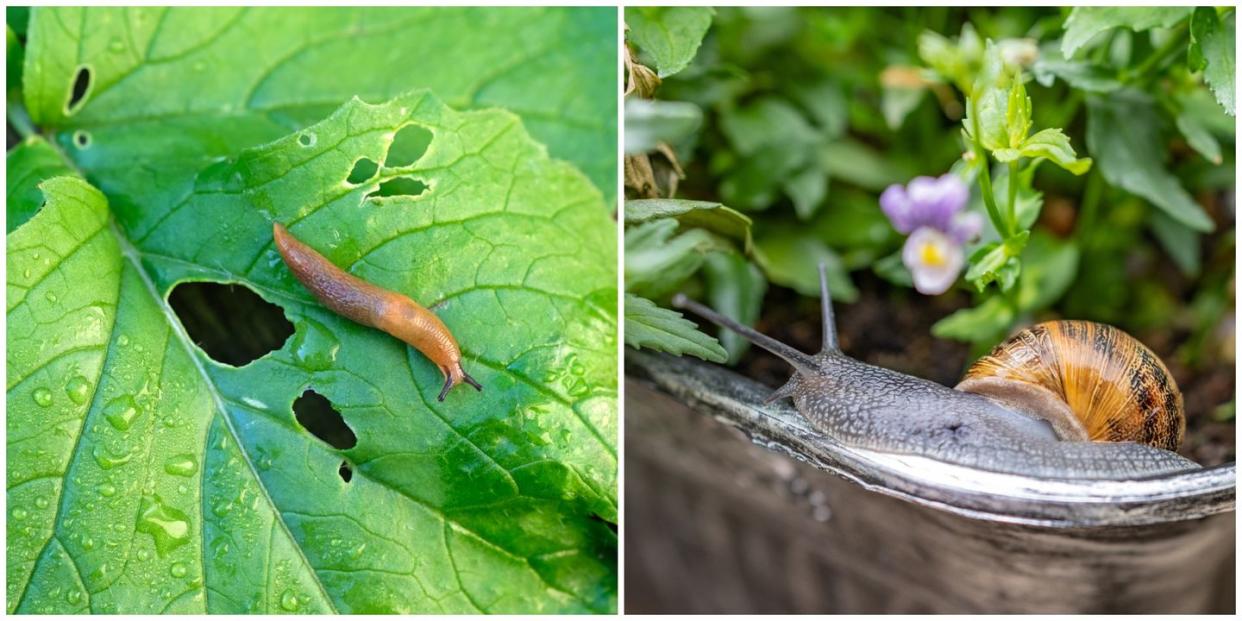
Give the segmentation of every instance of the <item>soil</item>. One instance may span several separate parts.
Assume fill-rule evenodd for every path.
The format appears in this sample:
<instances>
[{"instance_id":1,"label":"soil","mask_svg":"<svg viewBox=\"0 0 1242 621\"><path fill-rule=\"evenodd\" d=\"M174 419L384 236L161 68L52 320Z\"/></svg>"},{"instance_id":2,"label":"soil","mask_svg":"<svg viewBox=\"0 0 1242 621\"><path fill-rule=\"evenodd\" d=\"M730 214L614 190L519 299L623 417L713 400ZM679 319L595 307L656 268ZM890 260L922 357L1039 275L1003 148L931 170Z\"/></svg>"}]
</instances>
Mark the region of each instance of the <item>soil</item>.
<instances>
[{"instance_id":1,"label":"soil","mask_svg":"<svg viewBox=\"0 0 1242 621\"><path fill-rule=\"evenodd\" d=\"M971 361L968 344L933 337L930 326L957 309L971 305L969 296L960 291L929 298L899 290L873 276L858 273L859 300L853 304L837 304L838 337L843 351L858 360L953 386ZM1165 361L1183 393L1187 418L1186 434L1179 453L1207 467L1236 460L1235 421L1217 421L1212 416L1217 407L1232 400L1235 394L1235 364L1221 361L1193 370L1177 363L1174 352L1190 335L1176 332L1171 337L1148 340L1148 345ZM764 314L756 328L803 351L814 352L820 349L819 302L782 287L771 286L763 303ZM789 367L779 359L752 346L737 366L738 371L775 388L789 378Z\"/></svg>"}]
</instances>

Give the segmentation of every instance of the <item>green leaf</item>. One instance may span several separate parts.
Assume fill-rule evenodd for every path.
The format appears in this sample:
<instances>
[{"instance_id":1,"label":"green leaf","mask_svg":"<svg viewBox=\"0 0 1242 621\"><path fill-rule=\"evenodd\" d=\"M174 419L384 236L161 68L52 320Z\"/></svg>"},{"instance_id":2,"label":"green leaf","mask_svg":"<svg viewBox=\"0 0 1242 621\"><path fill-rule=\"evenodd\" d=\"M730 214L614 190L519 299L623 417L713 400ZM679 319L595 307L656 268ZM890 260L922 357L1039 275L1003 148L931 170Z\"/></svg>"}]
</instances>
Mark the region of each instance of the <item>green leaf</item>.
<instances>
[{"instance_id":1,"label":"green leaf","mask_svg":"<svg viewBox=\"0 0 1242 621\"><path fill-rule=\"evenodd\" d=\"M38 187L43 180L62 175L77 176L75 172L67 165L56 150L40 137L33 136L23 141L8 153L6 159L7 182L6 189L6 231L10 233L30 219L42 205L45 197Z\"/></svg>"},{"instance_id":2,"label":"green leaf","mask_svg":"<svg viewBox=\"0 0 1242 621\"><path fill-rule=\"evenodd\" d=\"M1078 158L1066 135L1059 129L1044 129L1027 138L1016 151L1022 157L1046 159L1075 175L1082 175L1090 169L1092 162L1091 158ZM996 158L1003 162L1015 159L1002 157L1000 152L996 152Z\"/></svg>"},{"instance_id":3,"label":"green leaf","mask_svg":"<svg viewBox=\"0 0 1242 621\"><path fill-rule=\"evenodd\" d=\"M1163 161L1167 154L1161 131L1162 121L1150 99L1145 94L1132 91L1120 91L1106 98L1088 97L1087 141L1088 149L1094 156L1105 179L1111 184L1144 198L1176 220L1197 231L1210 233L1214 228L1213 222L1180 184L1177 178L1165 169Z\"/></svg>"},{"instance_id":4,"label":"green leaf","mask_svg":"<svg viewBox=\"0 0 1242 621\"><path fill-rule=\"evenodd\" d=\"M828 193L828 178L825 173L814 167L809 167L785 180L783 188L792 201L797 215L801 220L807 220L813 217L822 204Z\"/></svg>"},{"instance_id":5,"label":"green leaf","mask_svg":"<svg viewBox=\"0 0 1242 621\"><path fill-rule=\"evenodd\" d=\"M1178 112L1175 121L1177 128L1192 148L1213 164L1219 165L1223 161L1221 149L1219 142L1198 116L1188 109L1184 108Z\"/></svg>"},{"instance_id":6,"label":"green leaf","mask_svg":"<svg viewBox=\"0 0 1242 621\"><path fill-rule=\"evenodd\" d=\"M626 224L638 224L664 218L676 218L684 227L701 228L741 242L746 253L750 253L751 243L751 228L752 220L747 216L720 203L679 199L641 199L626 201L624 205L624 220Z\"/></svg>"},{"instance_id":7,"label":"green leaf","mask_svg":"<svg viewBox=\"0 0 1242 621\"><path fill-rule=\"evenodd\" d=\"M767 146L790 148L795 145L813 143L819 140L819 134L807 121L800 111L783 99L775 97L765 97L751 104L722 112L720 119L720 127L736 151L743 155L750 155Z\"/></svg>"},{"instance_id":8,"label":"green leaf","mask_svg":"<svg viewBox=\"0 0 1242 621\"><path fill-rule=\"evenodd\" d=\"M1049 45L1041 48L1040 56L1031 68L1036 81L1046 87L1051 87L1055 79L1060 79L1075 88L1086 92L1107 93L1121 88L1123 84L1118 80L1115 72L1103 66L1085 61L1070 61L1065 59L1056 45Z\"/></svg>"},{"instance_id":9,"label":"green leaf","mask_svg":"<svg viewBox=\"0 0 1242 621\"><path fill-rule=\"evenodd\" d=\"M1157 27L1170 27L1191 15L1191 7L1115 7L1101 6L1083 7L1074 7L1065 24L1065 33L1061 42L1061 51L1066 59L1072 59L1077 51L1081 49L1098 34L1116 28L1127 28L1136 32L1140 32Z\"/></svg>"},{"instance_id":10,"label":"green leaf","mask_svg":"<svg viewBox=\"0 0 1242 621\"><path fill-rule=\"evenodd\" d=\"M1149 230L1173 260L1180 271L1192 278L1198 275L1201 268L1200 251L1200 234L1168 216L1163 211L1152 211L1148 226Z\"/></svg>"},{"instance_id":11,"label":"green leaf","mask_svg":"<svg viewBox=\"0 0 1242 621\"><path fill-rule=\"evenodd\" d=\"M993 242L982 246L975 250L968 259L969 266L964 278L975 286L981 293L989 283L996 281L1003 291L1007 291L1014 283L1020 271L1020 264L1018 260L1030 235L1030 231L1022 231L1016 235L1001 242Z\"/></svg>"},{"instance_id":12,"label":"green leaf","mask_svg":"<svg viewBox=\"0 0 1242 621\"><path fill-rule=\"evenodd\" d=\"M789 86L792 97L800 106L808 112L811 118L817 125L824 138L834 140L844 135L849 125L849 101L841 85L829 78L810 82L798 82Z\"/></svg>"},{"instance_id":13,"label":"green leaf","mask_svg":"<svg viewBox=\"0 0 1242 621\"><path fill-rule=\"evenodd\" d=\"M890 129L896 130L900 129L908 115L918 107L927 91L922 88L914 88L895 86L884 86L881 95L881 109L886 123Z\"/></svg>"},{"instance_id":14,"label":"green leaf","mask_svg":"<svg viewBox=\"0 0 1242 621\"><path fill-rule=\"evenodd\" d=\"M681 313L659 307L647 299L627 293L625 297L625 338L627 345L637 348L644 348L667 352L677 355L692 355L711 362L724 363L728 358L728 354L716 339L699 331L694 323L684 318Z\"/></svg>"},{"instance_id":15,"label":"green leaf","mask_svg":"<svg viewBox=\"0 0 1242 621\"><path fill-rule=\"evenodd\" d=\"M968 342L995 341L1008 329L1014 318L1013 310L1008 306L1002 296L992 296L976 307L959 310L933 324L931 331L934 336Z\"/></svg>"},{"instance_id":16,"label":"green leaf","mask_svg":"<svg viewBox=\"0 0 1242 621\"><path fill-rule=\"evenodd\" d=\"M534 612L615 610L615 533L604 523L616 521L616 317L615 228L598 190L573 166L550 158L514 115L500 110L456 112L423 91L374 105L352 100L320 123L210 166L195 179L167 181L190 192L181 200L163 204L159 187L145 192L116 179L117 169L92 160L87 167L128 206L130 227L109 223L102 196L79 181L61 176L41 185L49 204L9 237L8 600L9 612ZM455 390L439 404L440 372L427 358L400 341L334 314L306 293L271 246L274 219L346 271L424 303L450 327L462 349L464 365L486 391ZM168 300L174 286L183 281L227 282L250 289L282 311L295 330L283 346L240 368L214 361L189 338ZM357 437L356 446L338 450L303 429L290 406L309 387L331 402ZM402 129L413 125L431 134L425 153L414 162L385 166L360 186L345 183L358 159L386 162ZM123 164L141 170L168 152L189 154L163 121L148 121L147 153ZM409 177L426 185L421 195L365 198L381 185ZM96 130L92 151L129 124L113 128ZM224 137L240 131L226 119L217 119ZM31 31L46 34L39 24L49 13L35 12ZM353 469L350 481L337 474L343 461ZM164 28L179 27L175 12Z\"/></svg>"},{"instance_id":17,"label":"green leaf","mask_svg":"<svg viewBox=\"0 0 1242 621\"><path fill-rule=\"evenodd\" d=\"M744 325L751 326L758 320L764 295L767 289L767 282L761 271L753 264L737 253L718 252L708 256L703 267L709 302L712 308ZM728 353L728 364L736 364L749 347L750 342L733 331L721 328L718 334L720 342Z\"/></svg>"},{"instance_id":18,"label":"green leaf","mask_svg":"<svg viewBox=\"0 0 1242 621\"><path fill-rule=\"evenodd\" d=\"M6 25L6 64L7 68L6 91L10 94L8 98L13 98L12 94L15 90L20 89L21 83L22 67L24 59L24 50L16 34L11 26Z\"/></svg>"},{"instance_id":19,"label":"green leaf","mask_svg":"<svg viewBox=\"0 0 1242 621\"><path fill-rule=\"evenodd\" d=\"M660 78L665 78L681 71L692 61L712 21L715 9L702 7L632 7L625 7L625 18L628 29L628 39L639 49L646 64L655 67Z\"/></svg>"},{"instance_id":20,"label":"green leaf","mask_svg":"<svg viewBox=\"0 0 1242 621\"><path fill-rule=\"evenodd\" d=\"M529 132L557 158L574 162L612 202L617 187L617 20L615 8L552 8L501 10L490 8L356 8L346 7L78 8L36 8L31 15L24 87L27 107L37 126L55 129L57 140L92 178L107 177L100 185L107 194L150 197L158 185L162 201L172 204L186 194L191 176L216 158L234 156L238 150L273 140L321 119L355 96L374 103L423 86L456 108L505 107L521 115ZM79 67L89 68L90 84L81 103L69 112L67 105ZM122 224L133 231L151 224L136 221L126 201L112 201ZM75 130L89 133L91 147L80 150L72 144ZM160 157L151 157L151 143L158 136Z\"/></svg>"},{"instance_id":21,"label":"green leaf","mask_svg":"<svg viewBox=\"0 0 1242 621\"><path fill-rule=\"evenodd\" d=\"M1231 11L1222 22L1214 7L1199 7L1194 9L1190 25L1191 45L1188 53L1189 63L1192 69L1203 72L1204 81L1208 84L1220 104L1230 116L1235 115L1235 87L1236 65L1235 59L1236 37L1235 29L1236 13Z\"/></svg>"},{"instance_id":22,"label":"green leaf","mask_svg":"<svg viewBox=\"0 0 1242 621\"><path fill-rule=\"evenodd\" d=\"M816 152L820 166L829 176L863 189L878 192L895 183L903 183L918 173L902 162L886 157L870 146L851 139L842 139L823 144L817 147Z\"/></svg>"},{"instance_id":23,"label":"green leaf","mask_svg":"<svg viewBox=\"0 0 1242 621\"><path fill-rule=\"evenodd\" d=\"M1022 254L1022 270L1017 295L1017 303L1022 312L1029 313L1042 310L1056 303L1066 292L1077 276L1080 254L1077 245L1072 241L1061 240L1037 230L1032 235Z\"/></svg>"},{"instance_id":24,"label":"green leaf","mask_svg":"<svg viewBox=\"0 0 1242 621\"><path fill-rule=\"evenodd\" d=\"M627 98L625 105L625 151L626 155L651 152L661 142L672 144L682 141L696 132L702 123L702 111L693 103L650 100Z\"/></svg>"},{"instance_id":25,"label":"green leaf","mask_svg":"<svg viewBox=\"0 0 1242 621\"><path fill-rule=\"evenodd\" d=\"M834 301L849 303L857 300L858 292L839 256L810 229L782 225L765 229L756 239L755 256L770 282L795 289L803 295L817 298L819 294L818 266L821 262L827 265L829 283Z\"/></svg>"},{"instance_id":26,"label":"green leaf","mask_svg":"<svg viewBox=\"0 0 1242 621\"><path fill-rule=\"evenodd\" d=\"M673 238L679 222L670 218L647 222L627 230L625 238L625 283L627 291L651 297L662 297L673 292L702 266L704 258L708 253L719 250L728 250L729 246L714 235L702 229L691 229Z\"/></svg>"}]
</instances>

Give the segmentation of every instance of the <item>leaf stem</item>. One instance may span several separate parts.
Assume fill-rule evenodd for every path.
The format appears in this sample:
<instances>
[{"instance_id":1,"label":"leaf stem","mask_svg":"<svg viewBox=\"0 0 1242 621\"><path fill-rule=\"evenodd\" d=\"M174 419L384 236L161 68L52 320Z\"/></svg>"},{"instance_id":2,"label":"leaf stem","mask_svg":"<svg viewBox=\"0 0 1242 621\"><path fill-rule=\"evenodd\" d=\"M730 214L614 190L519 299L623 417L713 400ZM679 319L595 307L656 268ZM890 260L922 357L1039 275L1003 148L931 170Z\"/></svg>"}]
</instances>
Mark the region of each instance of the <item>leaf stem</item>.
<instances>
[{"instance_id":1,"label":"leaf stem","mask_svg":"<svg viewBox=\"0 0 1242 621\"><path fill-rule=\"evenodd\" d=\"M34 125L23 105L19 102L13 102L8 102L6 111L8 123L22 136L23 140L37 134L38 130Z\"/></svg>"},{"instance_id":2,"label":"leaf stem","mask_svg":"<svg viewBox=\"0 0 1242 621\"><path fill-rule=\"evenodd\" d=\"M973 143L973 149L977 158L979 158L981 167L979 180L985 206L994 228L1003 237L1010 228L1006 225L996 204L990 177L990 161L986 150L981 143L977 107L974 99L969 97L968 102L970 109L970 117L972 124L971 138Z\"/></svg>"},{"instance_id":3,"label":"leaf stem","mask_svg":"<svg viewBox=\"0 0 1242 621\"><path fill-rule=\"evenodd\" d=\"M1094 167L1088 174L1074 234L1080 244L1085 244L1093 226L1098 212L1098 206L1103 193L1103 188L1100 175Z\"/></svg>"},{"instance_id":4,"label":"leaf stem","mask_svg":"<svg viewBox=\"0 0 1242 621\"><path fill-rule=\"evenodd\" d=\"M1010 236L1016 235L1018 226L1016 215L1017 188L1018 182L1017 178L1018 174L1018 162L1016 159L1008 162L1008 223L1009 227L1008 234Z\"/></svg>"},{"instance_id":5,"label":"leaf stem","mask_svg":"<svg viewBox=\"0 0 1242 621\"><path fill-rule=\"evenodd\" d=\"M1189 18L1177 26L1164 44L1150 55L1138 66L1126 73L1123 82L1132 83L1144 79L1150 72L1172 56L1186 50Z\"/></svg>"}]
</instances>

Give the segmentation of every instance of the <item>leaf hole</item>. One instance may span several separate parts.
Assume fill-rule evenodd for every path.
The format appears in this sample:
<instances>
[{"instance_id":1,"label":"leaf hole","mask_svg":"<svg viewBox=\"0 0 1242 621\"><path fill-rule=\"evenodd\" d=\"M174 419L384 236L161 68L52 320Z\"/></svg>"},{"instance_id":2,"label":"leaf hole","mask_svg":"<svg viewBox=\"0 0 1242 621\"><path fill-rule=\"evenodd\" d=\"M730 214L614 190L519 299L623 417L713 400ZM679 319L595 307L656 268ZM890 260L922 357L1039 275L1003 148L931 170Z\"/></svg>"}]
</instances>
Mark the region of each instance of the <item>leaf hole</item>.
<instances>
[{"instance_id":1,"label":"leaf hole","mask_svg":"<svg viewBox=\"0 0 1242 621\"><path fill-rule=\"evenodd\" d=\"M245 285L208 282L183 282L176 285L169 294L168 301L190 338L214 361L233 366L243 366L281 347L294 332L294 326L286 317L282 308L265 300Z\"/></svg>"},{"instance_id":2,"label":"leaf hole","mask_svg":"<svg viewBox=\"0 0 1242 621\"><path fill-rule=\"evenodd\" d=\"M407 196L416 197L424 193L430 187L420 180L409 177L398 177L381 183L377 190L367 194L365 198L378 198L396 196Z\"/></svg>"},{"instance_id":3,"label":"leaf hole","mask_svg":"<svg viewBox=\"0 0 1242 621\"><path fill-rule=\"evenodd\" d=\"M77 69L69 99L66 105L66 114L71 114L77 111L82 105L91 85L92 77L92 73L89 67L82 66Z\"/></svg>"},{"instance_id":4,"label":"leaf hole","mask_svg":"<svg viewBox=\"0 0 1242 621\"><path fill-rule=\"evenodd\" d=\"M315 133L311 132L304 132L298 136L298 143L304 147L310 147L315 144L317 137Z\"/></svg>"},{"instance_id":5,"label":"leaf hole","mask_svg":"<svg viewBox=\"0 0 1242 621\"><path fill-rule=\"evenodd\" d=\"M338 474L344 482L348 483L352 480L353 470L348 461L342 461L338 469Z\"/></svg>"},{"instance_id":6,"label":"leaf hole","mask_svg":"<svg viewBox=\"0 0 1242 621\"><path fill-rule=\"evenodd\" d=\"M357 445L357 438L354 432L345 422L341 414L328 399L311 389L307 389L292 403L295 417L300 425L320 440L339 450L348 450Z\"/></svg>"},{"instance_id":7,"label":"leaf hole","mask_svg":"<svg viewBox=\"0 0 1242 621\"><path fill-rule=\"evenodd\" d=\"M74 132L73 141L79 150L89 148L91 144L91 136L89 132L82 130L78 130Z\"/></svg>"},{"instance_id":8,"label":"leaf hole","mask_svg":"<svg viewBox=\"0 0 1242 621\"><path fill-rule=\"evenodd\" d=\"M378 171L378 164L374 161L368 158L360 158L355 163L347 179L348 183L355 185L360 184L373 178Z\"/></svg>"},{"instance_id":9,"label":"leaf hole","mask_svg":"<svg viewBox=\"0 0 1242 621\"><path fill-rule=\"evenodd\" d=\"M433 137L432 132L421 126L414 124L409 124L400 129L395 135L391 144L384 162L385 167L396 168L411 166L424 155Z\"/></svg>"}]
</instances>

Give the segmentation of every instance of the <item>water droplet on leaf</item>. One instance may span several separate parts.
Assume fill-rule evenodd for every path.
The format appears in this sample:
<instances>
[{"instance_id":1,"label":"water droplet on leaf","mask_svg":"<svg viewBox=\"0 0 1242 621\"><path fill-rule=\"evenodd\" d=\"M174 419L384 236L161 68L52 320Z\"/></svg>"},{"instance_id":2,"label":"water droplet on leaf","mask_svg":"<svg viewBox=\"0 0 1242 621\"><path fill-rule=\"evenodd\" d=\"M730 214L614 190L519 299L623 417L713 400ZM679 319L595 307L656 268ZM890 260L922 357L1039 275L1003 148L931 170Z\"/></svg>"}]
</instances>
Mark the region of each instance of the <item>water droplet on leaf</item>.
<instances>
[{"instance_id":1,"label":"water droplet on leaf","mask_svg":"<svg viewBox=\"0 0 1242 621\"><path fill-rule=\"evenodd\" d=\"M52 404L53 398L51 391L43 387L41 387L34 390L33 394L33 398L36 404L42 407L47 407Z\"/></svg>"},{"instance_id":2,"label":"water droplet on leaf","mask_svg":"<svg viewBox=\"0 0 1242 621\"><path fill-rule=\"evenodd\" d=\"M114 428L120 431L126 431L131 427L139 412L132 396L127 395L123 395L110 401L105 407L104 411L105 417Z\"/></svg>"},{"instance_id":3,"label":"water droplet on leaf","mask_svg":"<svg viewBox=\"0 0 1242 621\"><path fill-rule=\"evenodd\" d=\"M90 383L84 376L78 375L70 380L66 386L66 393L73 402L80 405L84 403L89 395L91 387Z\"/></svg>"}]
</instances>

